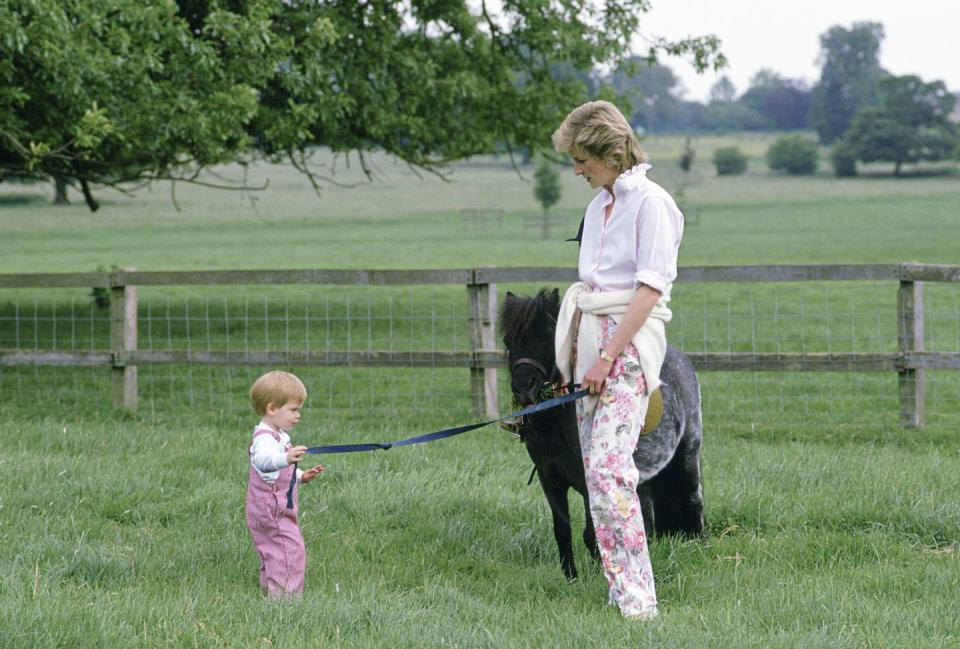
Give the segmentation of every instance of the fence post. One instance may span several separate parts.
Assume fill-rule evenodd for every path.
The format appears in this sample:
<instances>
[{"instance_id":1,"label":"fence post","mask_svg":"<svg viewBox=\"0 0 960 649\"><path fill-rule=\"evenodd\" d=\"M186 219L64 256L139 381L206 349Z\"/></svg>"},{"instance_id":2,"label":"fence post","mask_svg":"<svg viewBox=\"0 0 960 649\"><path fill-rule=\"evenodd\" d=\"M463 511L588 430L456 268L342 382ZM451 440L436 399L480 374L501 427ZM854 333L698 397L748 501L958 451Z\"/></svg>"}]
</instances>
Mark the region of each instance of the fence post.
<instances>
[{"instance_id":1,"label":"fence post","mask_svg":"<svg viewBox=\"0 0 960 649\"><path fill-rule=\"evenodd\" d=\"M496 349L497 292L495 283L476 283L472 281L467 286L469 306L469 322L471 351L473 355L470 370L471 391L475 414L479 417L494 418L499 415L496 368L484 368L479 363L477 354L482 350L491 350Z\"/></svg>"},{"instance_id":2,"label":"fence post","mask_svg":"<svg viewBox=\"0 0 960 649\"><path fill-rule=\"evenodd\" d=\"M898 351L903 355L918 351L924 351L924 324L923 283L918 281L907 281L901 280L898 292ZM898 370L898 385L901 426L908 428L921 428L925 426L925 378L923 369L904 368Z\"/></svg>"},{"instance_id":3,"label":"fence post","mask_svg":"<svg viewBox=\"0 0 960 649\"><path fill-rule=\"evenodd\" d=\"M138 406L138 367L129 363L128 353L137 349L137 338L138 290L136 286L122 285L114 273L111 277L111 350L113 359L112 372L112 392L114 405L135 412ZM123 271L131 271L136 269L127 268Z\"/></svg>"}]
</instances>

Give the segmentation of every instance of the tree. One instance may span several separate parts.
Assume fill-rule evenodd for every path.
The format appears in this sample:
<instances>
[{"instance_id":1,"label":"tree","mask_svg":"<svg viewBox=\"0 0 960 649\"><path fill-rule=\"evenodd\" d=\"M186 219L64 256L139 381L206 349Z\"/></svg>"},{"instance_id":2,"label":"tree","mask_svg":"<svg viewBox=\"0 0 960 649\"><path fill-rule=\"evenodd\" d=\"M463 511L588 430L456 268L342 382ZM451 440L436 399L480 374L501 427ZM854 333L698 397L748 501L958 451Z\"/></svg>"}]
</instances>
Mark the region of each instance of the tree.
<instances>
[{"instance_id":1,"label":"tree","mask_svg":"<svg viewBox=\"0 0 960 649\"><path fill-rule=\"evenodd\" d=\"M612 75L611 82L614 88L634 109L629 120L634 127L641 127L645 133L654 133L659 127L661 118L668 119L675 109L679 102L677 87L680 81L668 66L661 64L650 64L644 59L633 57L624 62Z\"/></svg>"},{"instance_id":2,"label":"tree","mask_svg":"<svg viewBox=\"0 0 960 649\"><path fill-rule=\"evenodd\" d=\"M711 86L709 93L710 103L717 102L732 102L736 97L736 89L733 83L727 76L723 76Z\"/></svg>"},{"instance_id":3,"label":"tree","mask_svg":"<svg viewBox=\"0 0 960 649\"><path fill-rule=\"evenodd\" d=\"M739 101L750 109L763 117L765 129L776 130L795 130L807 128L811 94L802 81L785 79L770 69L762 69L753 76L750 87L741 97Z\"/></svg>"},{"instance_id":4,"label":"tree","mask_svg":"<svg viewBox=\"0 0 960 649\"><path fill-rule=\"evenodd\" d=\"M363 170L372 175L364 153L380 149L423 169L442 174L450 160L522 146L546 148L550 134L570 108L587 98L582 80L574 75L553 76L556 65L584 72L615 65L627 55L649 3L645 0L576 0L502 3L502 10L463 0L370 0L363 2L284 0L168 0L148 3L126 0L8 0L0 10L0 171L46 179L62 177L82 190L89 206L95 210L94 186L130 187L129 182L171 179L200 182L200 173L210 165L258 158L290 160L319 187L325 178L308 164L311 149L320 144L339 152L357 152ZM699 69L723 64L716 37L702 37L673 42L654 37L647 57L689 55Z\"/></svg>"},{"instance_id":5,"label":"tree","mask_svg":"<svg viewBox=\"0 0 960 649\"><path fill-rule=\"evenodd\" d=\"M734 101L730 102L714 101L707 105L701 114L699 122L700 129L706 132L715 132L720 133L750 130L762 130L766 122L762 115L740 102Z\"/></svg>"},{"instance_id":6,"label":"tree","mask_svg":"<svg viewBox=\"0 0 960 649\"><path fill-rule=\"evenodd\" d=\"M886 77L879 84L880 106L863 109L857 116L843 140L855 153L857 159L864 162L887 161L895 163L894 175L899 176L903 164L928 160L933 161L949 159L958 142L957 129L949 118L957 99L947 91L942 81L926 83L914 75Z\"/></svg>"},{"instance_id":7,"label":"tree","mask_svg":"<svg viewBox=\"0 0 960 649\"><path fill-rule=\"evenodd\" d=\"M838 26L832 27L820 37L822 69L819 82L814 86L811 99L810 122L817 132L821 143L828 144L839 138L849 127L854 117L861 109L877 103L877 86L884 73L879 64L879 52L884 33L882 24L870 22L858 22L849 29Z\"/></svg>"},{"instance_id":8,"label":"tree","mask_svg":"<svg viewBox=\"0 0 960 649\"><path fill-rule=\"evenodd\" d=\"M552 162L548 159L544 158L538 166L535 172L534 194L542 207L542 238L549 238L549 209L559 201L561 194L560 178Z\"/></svg>"}]
</instances>

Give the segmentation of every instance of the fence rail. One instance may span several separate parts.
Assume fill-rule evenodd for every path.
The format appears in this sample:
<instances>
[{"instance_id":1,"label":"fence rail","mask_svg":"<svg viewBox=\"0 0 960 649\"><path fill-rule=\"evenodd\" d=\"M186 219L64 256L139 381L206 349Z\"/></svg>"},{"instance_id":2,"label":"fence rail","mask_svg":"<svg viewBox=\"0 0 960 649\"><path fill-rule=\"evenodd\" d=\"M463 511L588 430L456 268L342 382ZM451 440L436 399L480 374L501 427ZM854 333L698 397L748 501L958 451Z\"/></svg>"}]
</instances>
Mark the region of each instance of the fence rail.
<instances>
[{"instance_id":1,"label":"fence rail","mask_svg":"<svg viewBox=\"0 0 960 649\"><path fill-rule=\"evenodd\" d=\"M571 268L514 267L435 270L340 270L336 269L187 271L139 271L132 269L98 273L54 273L0 274L0 288L107 288L111 293L110 348L79 351L0 349L0 366L112 367L114 404L135 410L138 402L137 373L138 366L170 364L233 365L299 365L367 367L465 367L471 372L471 389L478 414L497 414L497 369L504 366L505 353L496 347L497 283L570 283L578 278ZM412 286L448 284L467 287L470 351L325 350L321 351L138 350L138 288L147 286L272 285ZM960 266L913 263L872 265L803 265L686 267L679 270L679 283L857 282L897 282L897 351L877 353L827 353L789 352L779 353L705 352L688 354L699 371L862 372L898 372L901 425L920 428L925 422L925 370L960 370L960 353L924 351L923 282L960 283Z\"/></svg>"}]
</instances>

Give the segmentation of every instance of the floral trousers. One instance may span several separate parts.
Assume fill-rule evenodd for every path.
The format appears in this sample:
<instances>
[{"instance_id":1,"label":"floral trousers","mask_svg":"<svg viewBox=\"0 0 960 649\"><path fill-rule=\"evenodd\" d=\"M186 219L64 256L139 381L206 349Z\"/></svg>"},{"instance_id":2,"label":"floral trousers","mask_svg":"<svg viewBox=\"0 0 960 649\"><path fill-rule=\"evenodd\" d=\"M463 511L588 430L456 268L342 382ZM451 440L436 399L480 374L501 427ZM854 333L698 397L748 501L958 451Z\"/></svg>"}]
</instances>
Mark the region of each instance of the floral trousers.
<instances>
[{"instance_id":1,"label":"floral trousers","mask_svg":"<svg viewBox=\"0 0 960 649\"><path fill-rule=\"evenodd\" d=\"M632 458L645 418L648 400L645 381L636 348L630 343L616 359L593 411L585 407L582 400L577 402L577 417L592 519L594 524L603 570L609 586L609 603L617 605L623 615L651 617L656 614L657 606L653 575L639 499L636 492L639 475ZM616 326L611 318L603 316L600 323L597 345L605 345L612 336Z\"/></svg>"}]
</instances>

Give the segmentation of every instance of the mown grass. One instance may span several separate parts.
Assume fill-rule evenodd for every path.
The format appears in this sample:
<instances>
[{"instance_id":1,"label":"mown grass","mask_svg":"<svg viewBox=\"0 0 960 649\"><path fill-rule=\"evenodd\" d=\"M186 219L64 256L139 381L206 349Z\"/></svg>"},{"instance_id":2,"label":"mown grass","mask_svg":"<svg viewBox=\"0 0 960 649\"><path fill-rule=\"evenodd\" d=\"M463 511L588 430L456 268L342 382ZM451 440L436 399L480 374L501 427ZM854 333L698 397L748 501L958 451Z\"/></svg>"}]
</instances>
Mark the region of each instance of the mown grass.
<instances>
[{"instance_id":1,"label":"mown grass","mask_svg":"<svg viewBox=\"0 0 960 649\"><path fill-rule=\"evenodd\" d=\"M589 646L651 642L684 646L952 646L958 639L954 606L960 574L956 553L960 509L952 497L960 447L955 439L929 439L917 432L909 445L889 444L886 431L861 431L857 439L809 429L796 440L709 434L704 457L710 530L701 540L659 540L652 545L662 616L650 625L625 625L605 602L605 583L578 547L582 579L566 585L557 568L547 509L536 487L523 488L529 465L522 447L495 428L423 447L322 459L329 471L321 482L303 488L303 523L311 564L304 601L296 606L265 602L256 591L256 561L242 520L245 456L236 441L249 426L235 418L199 427L188 415L158 424L79 410L73 416L32 418L4 440L4 484L3 646L345 646ZM315 440L336 439L351 422L307 419L298 435ZM401 421L349 432L388 435ZM573 516L578 530L583 510L575 503Z\"/></svg>"},{"instance_id":2,"label":"mown grass","mask_svg":"<svg viewBox=\"0 0 960 649\"><path fill-rule=\"evenodd\" d=\"M256 561L243 520L246 439L254 422L243 395L260 368L141 367L142 409L134 416L109 409L110 376L100 368L0 368L0 647L588 647L607 646L748 647L951 647L960 645L956 600L960 599L960 508L958 504L960 377L947 371L928 373L929 427L905 432L897 423L896 377L878 374L704 372L706 534L697 540L661 539L651 544L662 616L648 624L625 624L606 602L606 585L579 546L580 581L567 585L559 572L546 503L536 486L525 487L530 465L520 444L494 427L426 446L321 458L329 472L302 490L303 527L310 561L306 594L299 605L264 601L256 589ZM347 190L330 186L319 199L289 169L254 168L252 182L271 176L268 191L244 195L177 186L178 213L164 185L130 199L110 195L96 216L81 207L53 208L40 201L46 188L0 187L0 232L8 241L0 272L90 271L112 264L150 269L233 268L408 268L573 264L574 249L560 239L572 232L591 193L567 174L550 239L540 239L540 215L529 188L501 159L455 166L455 183L416 177L383 158L378 183ZM783 178L765 172L760 161L769 136L739 141L752 158L747 176L717 179L705 164L719 139L695 140L699 155L692 175L675 168L680 139L648 142L659 179L680 197L689 218L681 264L958 262L955 240L960 189L954 175L891 179ZM228 289L142 289L140 349L330 348L457 349L466 347L463 288L362 289L236 287ZM894 284L677 285L669 339L687 351L892 351L896 344ZM311 399L295 439L309 444L392 440L471 420L468 377L462 369L303 368ZM0 346L96 348L107 339L106 317L81 291L5 291L0 298ZM927 286L927 349L960 351L957 288ZM575 537L582 526L582 505L572 503ZM528 294L536 286L501 286Z\"/></svg>"}]
</instances>

